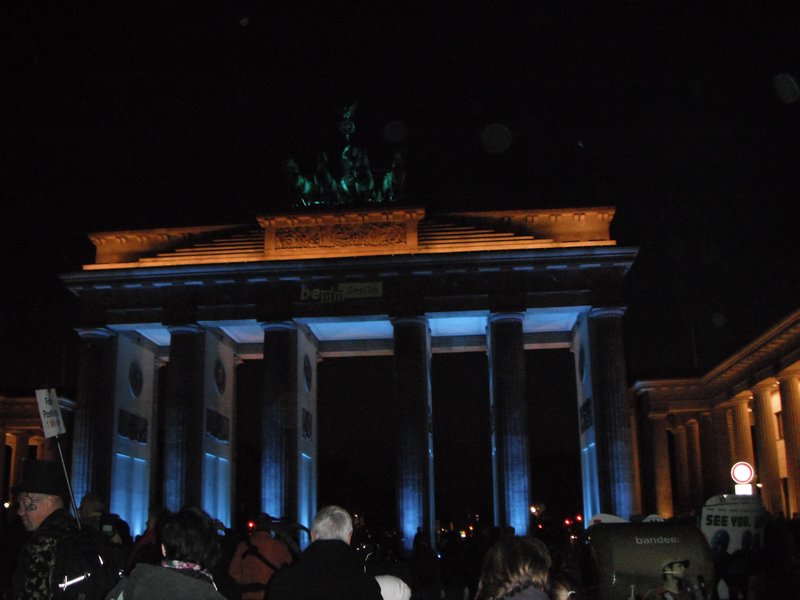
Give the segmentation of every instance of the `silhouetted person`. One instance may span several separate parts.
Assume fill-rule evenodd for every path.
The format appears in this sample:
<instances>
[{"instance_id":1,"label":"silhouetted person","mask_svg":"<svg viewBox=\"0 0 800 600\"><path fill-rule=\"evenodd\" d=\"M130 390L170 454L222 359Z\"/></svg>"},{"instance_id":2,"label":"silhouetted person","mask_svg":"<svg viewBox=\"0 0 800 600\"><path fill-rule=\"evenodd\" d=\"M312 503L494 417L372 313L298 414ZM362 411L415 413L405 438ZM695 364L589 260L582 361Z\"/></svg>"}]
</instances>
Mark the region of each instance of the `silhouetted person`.
<instances>
[{"instance_id":1,"label":"silhouetted person","mask_svg":"<svg viewBox=\"0 0 800 600\"><path fill-rule=\"evenodd\" d=\"M18 554L16 569L12 579L11 600L48 600L54 597L55 585L53 580L58 547L77 532L77 523L64 506L64 499L68 494L65 475L60 465L53 461L28 460L23 463L22 481L11 491L16 495L17 511L25 528L31 535Z\"/></svg>"},{"instance_id":2,"label":"silhouetted person","mask_svg":"<svg viewBox=\"0 0 800 600\"><path fill-rule=\"evenodd\" d=\"M521 537L504 537L490 548L484 557L475 600L499 600L503 599L526 600L548 600L550 558L545 545L533 544Z\"/></svg>"},{"instance_id":3,"label":"silhouetted person","mask_svg":"<svg viewBox=\"0 0 800 600\"><path fill-rule=\"evenodd\" d=\"M138 563L128 577L124 577L106 599L143 600L224 600L224 596L218 592L210 571L220 557L219 538L214 521L200 509L187 508L166 517L161 528L161 544L163 559L160 566Z\"/></svg>"},{"instance_id":4,"label":"silhouetted person","mask_svg":"<svg viewBox=\"0 0 800 600\"><path fill-rule=\"evenodd\" d=\"M311 531L312 542L297 561L272 576L267 592L270 600L382 600L379 584L374 578L365 573L364 565L358 554L350 545L353 532L352 519L347 511L337 506L328 506L317 512Z\"/></svg>"}]
</instances>

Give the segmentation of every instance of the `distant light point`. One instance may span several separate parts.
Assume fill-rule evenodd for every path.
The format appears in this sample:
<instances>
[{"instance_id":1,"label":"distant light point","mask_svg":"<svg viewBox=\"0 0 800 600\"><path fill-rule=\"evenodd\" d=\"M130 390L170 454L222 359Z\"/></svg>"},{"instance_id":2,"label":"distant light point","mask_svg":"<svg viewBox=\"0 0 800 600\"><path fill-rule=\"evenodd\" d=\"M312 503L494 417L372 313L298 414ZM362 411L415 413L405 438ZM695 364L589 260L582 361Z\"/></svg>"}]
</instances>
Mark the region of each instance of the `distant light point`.
<instances>
[{"instance_id":1,"label":"distant light point","mask_svg":"<svg viewBox=\"0 0 800 600\"><path fill-rule=\"evenodd\" d=\"M511 145L514 137L508 127L500 123L494 123L486 126L481 133L481 144L486 151L493 154L498 154L506 151Z\"/></svg>"},{"instance_id":2,"label":"distant light point","mask_svg":"<svg viewBox=\"0 0 800 600\"><path fill-rule=\"evenodd\" d=\"M715 313L712 317L712 322L715 327L720 328L726 326L727 322L727 318L723 315L719 313Z\"/></svg>"},{"instance_id":3,"label":"distant light point","mask_svg":"<svg viewBox=\"0 0 800 600\"><path fill-rule=\"evenodd\" d=\"M249 25L250 24L250 20L249 17L244 17L239 20L239 24L241 27L245 27Z\"/></svg>"}]
</instances>

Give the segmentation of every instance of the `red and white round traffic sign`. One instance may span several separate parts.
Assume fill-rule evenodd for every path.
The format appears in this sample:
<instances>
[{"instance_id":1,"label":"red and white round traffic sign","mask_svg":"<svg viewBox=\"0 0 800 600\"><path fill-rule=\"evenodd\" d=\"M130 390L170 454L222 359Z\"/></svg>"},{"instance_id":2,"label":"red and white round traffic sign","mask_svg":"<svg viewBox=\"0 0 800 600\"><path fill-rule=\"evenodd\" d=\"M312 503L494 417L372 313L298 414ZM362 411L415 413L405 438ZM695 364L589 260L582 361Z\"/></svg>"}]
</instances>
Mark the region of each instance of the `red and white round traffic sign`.
<instances>
[{"instance_id":1,"label":"red and white round traffic sign","mask_svg":"<svg viewBox=\"0 0 800 600\"><path fill-rule=\"evenodd\" d=\"M734 482L741 485L748 484L754 479L754 469L752 465L747 462L741 461L734 464L731 469L731 476Z\"/></svg>"}]
</instances>

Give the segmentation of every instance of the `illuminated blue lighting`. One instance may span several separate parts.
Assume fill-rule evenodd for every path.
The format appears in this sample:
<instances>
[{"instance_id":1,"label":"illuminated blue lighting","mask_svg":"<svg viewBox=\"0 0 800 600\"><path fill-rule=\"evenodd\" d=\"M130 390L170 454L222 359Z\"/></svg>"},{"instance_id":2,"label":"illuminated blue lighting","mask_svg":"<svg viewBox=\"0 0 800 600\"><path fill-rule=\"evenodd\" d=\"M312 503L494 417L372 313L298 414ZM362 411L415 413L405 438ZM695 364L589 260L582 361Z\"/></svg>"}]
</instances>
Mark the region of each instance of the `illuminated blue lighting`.
<instances>
[{"instance_id":1,"label":"illuminated blue lighting","mask_svg":"<svg viewBox=\"0 0 800 600\"><path fill-rule=\"evenodd\" d=\"M345 321L327 322L308 322L309 327L318 339L323 339L328 341L362 339L393 339L393 328L391 322L387 319L385 320Z\"/></svg>"},{"instance_id":2,"label":"illuminated blue lighting","mask_svg":"<svg viewBox=\"0 0 800 600\"><path fill-rule=\"evenodd\" d=\"M313 520L316 504L316 492L314 484L314 470L313 459L308 455L302 452L301 456L300 473L300 485L298 501L298 523L310 527ZM307 547L310 542L308 534L304 531L300 529L299 534L299 540L301 548Z\"/></svg>"},{"instance_id":3,"label":"illuminated blue lighting","mask_svg":"<svg viewBox=\"0 0 800 600\"><path fill-rule=\"evenodd\" d=\"M143 459L133 457L116 452L114 459L110 505L111 512L119 515L129 525L131 535L135 536L143 533L146 527L148 512L149 487L147 462Z\"/></svg>"},{"instance_id":4,"label":"illuminated blue lighting","mask_svg":"<svg viewBox=\"0 0 800 600\"><path fill-rule=\"evenodd\" d=\"M592 517L600 512L599 488L596 449L594 441L582 449L581 456L582 481L583 489L584 523L587 524L591 523Z\"/></svg>"},{"instance_id":5,"label":"illuminated blue lighting","mask_svg":"<svg viewBox=\"0 0 800 600\"><path fill-rule=\"evenodd\" d=\"M447 336L478 335L483 335L486 330L486 322L487 320L485 315L471 315L467 316L455 316L439 317L429 316L428 320L430 327L432 337Z\"/></svg>"},{"instance_id":6,"label":"illuminated blue lighting","mask_svg":"<svg viewBox=\"0 0 800 600\"><path fill-rule=\"evenodd\" d=\"M203 493L202 504L205 511L211 516L227 526L231 523L230 504L230 467L229 462L226 458L217 456L206 452L204 456L203 487Z\"/></svg>"},{"instance_id":7,"label":"illuminated blue lighting","mask_svg":"<svg viewBox=\"0 0 800 600\"><path fill-rule=\"evenodd\" d=\"M265 455L262 467L262 511L277 517L284 515L284 498L283 471L280 459L275 456Z\"/></svg>"},{"instance_id":8,"label":"illuminated blue lighting","mask_svg":"<svg viewBox=\"0 0 800 600\"><path fill-rule=\"evenodd\" d=\"M515 528L516 535L525 536L528 532L530 495L529 490L529 477L527 457L527 437L513 437L509 436L506 441L508 445L508 461L506 468L504 492L509 525Z\"/></svg>"},{"instance_id":9,"label":"illuminated blue lighting","mask_svg":"<svg viewBox=\"0 0 800 600\"><path fill-rule=\"evenodd\" d=\"M399 493L399 508L401 529L403 536L403 545L406 550L412 550L413 542L417 529L423 525L423 515L422 494L419 486L412 483L408 483L402 487Z\"/></svg>"}]
</instances>

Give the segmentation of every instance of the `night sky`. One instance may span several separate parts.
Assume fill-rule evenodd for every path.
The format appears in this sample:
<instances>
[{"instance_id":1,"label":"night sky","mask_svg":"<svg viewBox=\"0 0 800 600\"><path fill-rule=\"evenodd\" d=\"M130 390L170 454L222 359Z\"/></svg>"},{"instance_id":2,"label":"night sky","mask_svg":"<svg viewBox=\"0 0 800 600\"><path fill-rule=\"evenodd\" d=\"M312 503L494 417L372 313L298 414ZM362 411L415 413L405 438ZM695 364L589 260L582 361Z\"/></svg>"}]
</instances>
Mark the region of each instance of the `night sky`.
<instances>
[{"instance_id":1,"label":"night sky","mask_svg":"<svg viewBox=\"0 0 800 600\"><path fill-rule=\"evenodd\" d=\"M612 234L620 244L642 248L627 283L626 337L630 379L703 373L794 309L800 296L797 242L800 141L800 104L776 92L775 75L786 73L800 79L800 20L790 3L763 3L746 9L693 2L653 3L504 2L410 3L224 2L33 2L5 2L0 13L5 51L3 129L8 133L3 162L0 317L0 391L29 393L42 385L68 385L73 364L62 359L73 340L74 308L56 277L92 260L88 232L212 223L253 222L255 214L287 208L281 162L291 155L307 173L321 150L337 156L344 144L338 126L343 108L357 102L355 143L366 148L374 167L387 166L395 149L407 150L407 195L430 212L475 208L617 206Z\"/></svg>"}]
</instances>

